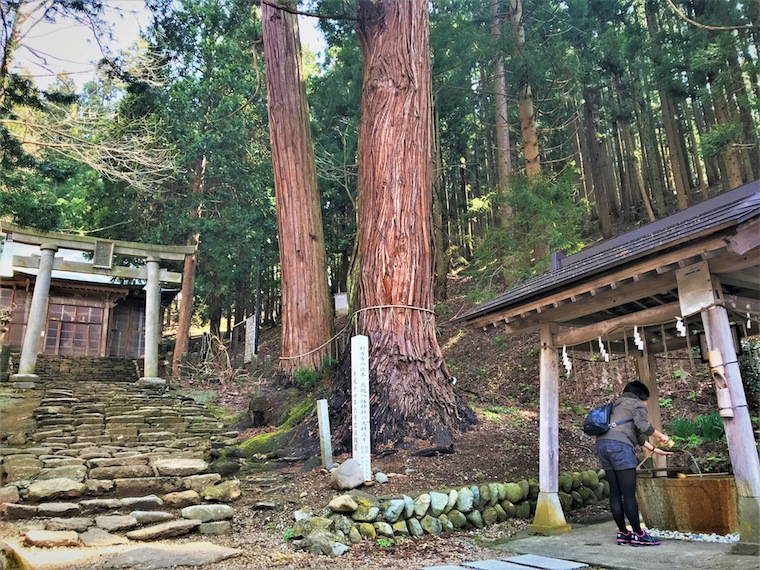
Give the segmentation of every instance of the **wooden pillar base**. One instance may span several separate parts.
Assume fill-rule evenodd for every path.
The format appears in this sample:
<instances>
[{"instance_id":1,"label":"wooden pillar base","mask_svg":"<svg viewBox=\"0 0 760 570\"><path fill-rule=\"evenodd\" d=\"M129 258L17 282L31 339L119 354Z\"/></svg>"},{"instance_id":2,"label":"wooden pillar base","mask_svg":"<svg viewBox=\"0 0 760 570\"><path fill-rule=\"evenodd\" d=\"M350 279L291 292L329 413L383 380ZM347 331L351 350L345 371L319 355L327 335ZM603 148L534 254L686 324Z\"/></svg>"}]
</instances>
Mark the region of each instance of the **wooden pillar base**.
<instances>
[{"instance_id":1,"label":"wooden pillar base","mask_svg":"<svg viewBox=\"0 0 760 570\"><path fill-rule=\"evenodd\" d=\"M558 497L558 493L540 492L537 501L536 510L533 524L529 525L528 530L531 534L537 534L546 536L550 536L564 534L571 531L571 526L566 522L562 508Z\"/></svg>"},{"instance_id":2,"label":"wooden pillar base","mask_svg":"<svg viewBox=\"0 0 760 570\"><path fill-rule=\"evenodd\" d=\"M760 555L760 497L738 497L737 501L739 521L740 541L733 546L732 550L732 554L737 554L757 556Z\"/></svg>"}]
</instances>

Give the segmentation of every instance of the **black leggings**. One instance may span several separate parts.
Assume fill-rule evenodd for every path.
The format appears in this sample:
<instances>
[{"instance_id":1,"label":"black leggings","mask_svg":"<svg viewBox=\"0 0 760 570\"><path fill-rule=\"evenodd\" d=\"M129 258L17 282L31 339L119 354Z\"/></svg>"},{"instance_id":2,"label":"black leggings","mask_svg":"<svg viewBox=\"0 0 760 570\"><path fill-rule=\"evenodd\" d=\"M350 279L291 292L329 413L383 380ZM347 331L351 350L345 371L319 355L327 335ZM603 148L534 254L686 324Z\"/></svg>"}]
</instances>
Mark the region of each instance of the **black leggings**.
<instances>
[{"instance_id":1,"label":"black leggings","mask_svg":"<svg viewBox=\"0 0 760 570\"><path fill-rule=\"evenodd\" d=\"M627 518L633 530L639 534L641 531L638 504L636 498L636 470L632 468L618 471L609 470L606 475L610 488L610 508L614 519L620 531L623 532L627 531L625 520Z\"/></svg>"}]
</instances>

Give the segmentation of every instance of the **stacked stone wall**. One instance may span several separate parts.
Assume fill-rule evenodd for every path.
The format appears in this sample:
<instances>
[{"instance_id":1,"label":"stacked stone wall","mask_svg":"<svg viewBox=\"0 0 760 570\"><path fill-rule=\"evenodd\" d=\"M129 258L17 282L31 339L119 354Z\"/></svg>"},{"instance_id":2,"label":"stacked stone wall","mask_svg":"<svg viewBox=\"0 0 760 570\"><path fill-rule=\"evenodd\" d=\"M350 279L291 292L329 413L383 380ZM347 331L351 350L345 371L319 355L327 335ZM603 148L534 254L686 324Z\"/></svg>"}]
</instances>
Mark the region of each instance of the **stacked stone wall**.
<instances>
[{"instance_id":1,"label":"stacked stone wall","mask_svg":"<svg viewBox=\"0 0 760 570\"><path fill-rule=\"evenodd\" d=\"M99 381L122 382L135 382L141 376L142 366L142 360L105 357L89 357L67 356L39 355L34 372L39 375L41 380L54 380L69 379L73 381Z\"/></svg>"},{"instance_id":2,"label":"stacked stone wall","mask_svg":"<svg viewBox=\"0 0 760 570\"><path fill-rule=\"evenodd\" d=\"M345 549L345 543L378 538L413 537L463 529L480 528L513 518L527 519L534 515L539 491L538 481L533 479L514 482L482 484L428 492L416 496L400 495L378 498L366 492L354 490L334 498L328 505L328 514L321 517L298 513L293 533L297 547L327 554L341 554ZM564 512L598 502L609 496L609 487L604 471L587 470L582 472L564 473L560 475L558 496Z\"/></svg>"}]
</instances>

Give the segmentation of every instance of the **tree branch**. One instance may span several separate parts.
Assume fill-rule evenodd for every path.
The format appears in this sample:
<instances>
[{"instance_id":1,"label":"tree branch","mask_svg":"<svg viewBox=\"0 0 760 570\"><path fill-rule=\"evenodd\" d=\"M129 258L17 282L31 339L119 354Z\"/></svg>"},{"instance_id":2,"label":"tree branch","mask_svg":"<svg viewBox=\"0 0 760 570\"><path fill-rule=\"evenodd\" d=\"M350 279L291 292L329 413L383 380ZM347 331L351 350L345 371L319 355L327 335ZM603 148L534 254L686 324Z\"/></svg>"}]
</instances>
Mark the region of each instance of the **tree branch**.
<instances>
[{"instance_id":1,"label":"tree branch","mask_svg":"<svg viewBox=\"0 0 760 570\"><path fill-rule=\"evenodd\" d=\"M265 4L274 8L280 10L296 15L299 15L324 19L344 20L351 21L357 21L356 17L344 13L334 14L322 14L311 12L301 11L281 4L274 0L260 0L260 4Z\"/></svg>"},{"instance_id":2,"label":"tree branch","mask_svg":"<svg viewBox=\"0 0 760 570\"><path fill-rule=\"evenodd\" d=\"M725 31L744 30L755 29L759 27L758 25L747 24L742 26L714 26L703 24L691 19L675 6L672 0L666 0L671 9L682 19L693 26L713 31Z\"/></svg>"}]
</instances>

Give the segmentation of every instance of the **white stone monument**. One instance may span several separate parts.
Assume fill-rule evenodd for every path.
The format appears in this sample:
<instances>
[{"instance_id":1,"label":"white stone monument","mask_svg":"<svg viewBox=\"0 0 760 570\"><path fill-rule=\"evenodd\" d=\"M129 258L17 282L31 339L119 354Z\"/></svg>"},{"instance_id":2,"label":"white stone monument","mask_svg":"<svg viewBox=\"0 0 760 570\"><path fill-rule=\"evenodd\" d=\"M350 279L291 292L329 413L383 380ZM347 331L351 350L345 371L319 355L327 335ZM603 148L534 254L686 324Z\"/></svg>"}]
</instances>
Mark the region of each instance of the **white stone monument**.
<instances>
[{"instance_id":1,"label":"white stone monument","mask_svg":"<svg viewBox=\"0 0 760 570\"><path fill-rule=\"evenodd\" d=\"M328 470L333 468L333 461L331 439L331 434L328 409L328 404L326 399L319 399L317 403L318 422L319 430L321 454L323 467Z\"/></svg>"},{"instance_id":2,"label":"white stone monument","mask_svg":"<svg viewBox=\"0 0 760 570\"><path fill-rule=\"evenodd\" d=\"M372 480L371 463L369 385L369 355L368 336L358 335L351 338L352 414L352 456L360 465L366 481Z\"/></svg>"},{"instance_id":3,"label":"white stone monument","mask_svg":"<svg viewBox=\"0 0 760 570\"><path fill-rule=\"evenodd\" d=\"M255 316L249 316L245 322L245 333L244 356L244 363L247 364L251 362L255 347Z\"/></svg>"}]
</instances>

